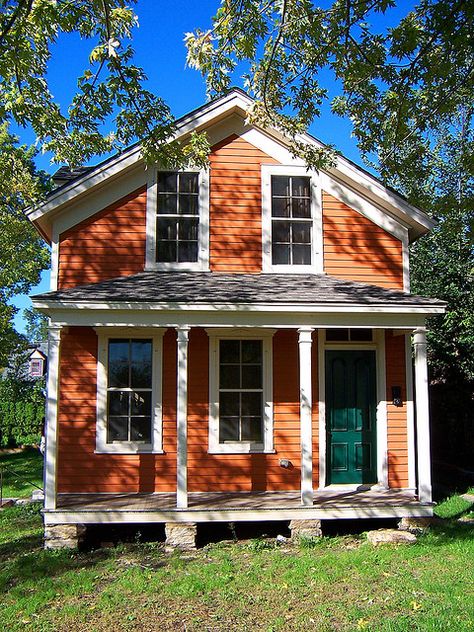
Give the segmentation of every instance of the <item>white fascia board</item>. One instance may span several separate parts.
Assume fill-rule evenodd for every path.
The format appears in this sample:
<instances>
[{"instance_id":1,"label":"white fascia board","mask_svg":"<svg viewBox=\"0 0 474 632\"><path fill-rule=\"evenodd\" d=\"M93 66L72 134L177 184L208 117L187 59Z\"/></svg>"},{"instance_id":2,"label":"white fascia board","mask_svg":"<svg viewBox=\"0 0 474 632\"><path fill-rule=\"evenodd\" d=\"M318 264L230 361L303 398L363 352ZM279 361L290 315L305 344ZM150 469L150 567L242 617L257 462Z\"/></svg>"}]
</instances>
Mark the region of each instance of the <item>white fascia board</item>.
<instances>
[{"instance_id":1,"label":"white fascia board","mask_svg":"<svg viewBox=\"0 0 474 632\"><path fill-rule=\"evenodd\" d=\"M329 304L279 304L249 304L227 303L197 304L192 305L188 303L132 302L83 302L36 300L32 298L33 305L36 309L53 310L79 310L138 311L185 312L189 313L198 312L254 312L277 313L352 313L421 314L441 314L445 312L444 306L418 306L412 305L396 306L335 303Z\"/></svg>"}]
</instances>

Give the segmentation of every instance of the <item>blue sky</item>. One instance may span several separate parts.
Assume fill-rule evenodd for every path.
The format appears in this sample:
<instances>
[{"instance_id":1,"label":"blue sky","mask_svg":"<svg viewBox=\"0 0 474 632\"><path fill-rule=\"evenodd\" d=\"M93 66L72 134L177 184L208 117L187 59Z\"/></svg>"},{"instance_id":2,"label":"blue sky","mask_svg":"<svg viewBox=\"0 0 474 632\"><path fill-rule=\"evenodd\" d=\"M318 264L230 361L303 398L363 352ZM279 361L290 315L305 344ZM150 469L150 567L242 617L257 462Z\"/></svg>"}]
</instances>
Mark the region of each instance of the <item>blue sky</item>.
<instances>
[{"instance_id":1,"label":"blue sky","mask_svg":"<svg viewBox=\"0 0 474 632\"><path fill-rule=\"evenodd\" d=\"M211 24L211 19L219 5L218 0L159 0L139 0L135 8L139 21L139 26L134 33L133 44L136 54L135 63L144 68L149 80L148 88L166 100L175 116L179 117L204 103L206 99L204 80L198 72L185 67L186 52L183 40L184 33L198 28L207 29ZM93 45L92 41L82 40L76 35L69 35L60 38L54 49L49 71L52 92L62 107L66 109L76 89L77 78L87 66L89 53ZM351 137L351 122L332 116L328 105L323 111L321 118L314 123L309 131L324 142L335 145L344 155L362 165L355 141ZM50 155L40 155L37 161L38 166L52 173L58 168L50 163ZM34 294L49 290L49 274L45 273L39 286L30 292ZM23 142L34 143L34 138L28 130L15 130ZM31 304L27 296L19 296L13 303L22 309ZM15 320L16 328L23 331L23 322L20 311ZM409 3L400 2L396 11L406 12ZM243 87L242 82L237 75L234 84Z\"/></svg>"}]
</instances>

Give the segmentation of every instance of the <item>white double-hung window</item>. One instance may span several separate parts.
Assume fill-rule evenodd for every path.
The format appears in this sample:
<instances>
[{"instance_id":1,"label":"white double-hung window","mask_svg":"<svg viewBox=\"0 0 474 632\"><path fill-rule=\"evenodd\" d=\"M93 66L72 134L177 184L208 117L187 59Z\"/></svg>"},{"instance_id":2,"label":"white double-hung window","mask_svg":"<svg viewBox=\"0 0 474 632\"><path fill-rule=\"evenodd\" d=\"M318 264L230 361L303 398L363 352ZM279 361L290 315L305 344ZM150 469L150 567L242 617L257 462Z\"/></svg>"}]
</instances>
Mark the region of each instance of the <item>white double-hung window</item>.
<instances>
[{"instance_id":1,"label":"white double-hung window","mask_svg":"<svg viewBox=\"0 0 474 632\"><path fill-rule=\"evenodd\" d=\"M147 192L147 244L146 265L147 269L178 270L207 270L209 263L209 228L208 224L209 212L209 196L208 173L204 170L173 171L157 170L151 175Z\"/></svg>"},{"instance_id":2,"label":"white double-hung window","mask_svg":"<svg viewBox=\"0 0 474 632\"><path fill-rule=\"evenodd\" d=\"M298 166L262 165L263 245L263 270L272 272L322 272L322 237L321 192L317 173Z\"/></svg>"},{"instance_id":3,"label":"white double-hung window","mask_svg":"<svg viewBox=\"0 0 474 632\"><path fill-rule=\"evenodd\" d=\"M147 334L125 333L109 334L105 332L99 332L97 388L97 451L129 453L144 452L158 452L162 451L161 430L161 374L162 352L162 334L154 331Z\"/></svg>"},{"instance_id":4,"label":"white double-hung window","mask_svg":"<svg viewBox=\"0 0 474 632\"><path fill-rule=\"evenodd\" d=\"M253 334L241 332L220 332L216 330L209 330L210 342L210 405L209 448L211 452L225 453L266 452L273 450L272 392L272 339L273 331Z\"/></svg>"}]
</instances>

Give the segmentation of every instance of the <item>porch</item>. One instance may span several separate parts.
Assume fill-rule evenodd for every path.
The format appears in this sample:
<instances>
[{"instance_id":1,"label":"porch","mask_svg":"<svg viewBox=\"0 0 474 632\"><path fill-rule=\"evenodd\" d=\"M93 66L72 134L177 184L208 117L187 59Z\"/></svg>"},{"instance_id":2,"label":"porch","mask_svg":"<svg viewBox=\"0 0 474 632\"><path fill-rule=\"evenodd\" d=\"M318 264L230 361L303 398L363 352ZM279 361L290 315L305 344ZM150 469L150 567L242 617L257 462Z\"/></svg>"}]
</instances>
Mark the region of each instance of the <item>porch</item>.
<instances>
[{"instance_id":1,"label":"porch","mask_svg":"<svg viewBox=\"0 0 474 632\"><path fill-rule=\"evenodd\" d=\"M44 510L45 524L57 524L138 523L232 521L290 520L299 519L321 520L336 519L422 517L432 516L433 502L420 502L413 492L406 490L385 490L360 488L353 490L328 489L323 491L315 491L312 505L302 505L300 491L252 492L188 492L188 508L177 508L176 493L58 494L57 508Z\"/></svg>"}]
</instances>

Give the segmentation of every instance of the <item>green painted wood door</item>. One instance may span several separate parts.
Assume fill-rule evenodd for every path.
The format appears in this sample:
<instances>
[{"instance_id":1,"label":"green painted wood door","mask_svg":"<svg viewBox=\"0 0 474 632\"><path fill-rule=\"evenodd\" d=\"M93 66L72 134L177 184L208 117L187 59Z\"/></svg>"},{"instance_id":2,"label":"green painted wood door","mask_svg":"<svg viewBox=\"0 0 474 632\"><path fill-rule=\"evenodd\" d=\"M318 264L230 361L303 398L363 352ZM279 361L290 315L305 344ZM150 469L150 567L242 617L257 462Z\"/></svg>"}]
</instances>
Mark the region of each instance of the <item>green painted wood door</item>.
<instances>
[{"instance_id":1,"label":"green painted wood door","mask_svg":"<svg viewBox=\"0 0 474 632\"><path fill-rule=\"evenodd\" d=\"M376 366L375 351L365 350L326 350L326 417L327 439L327 484L342 484L375 483L377 479L376 448Z\"/></svg>"}]
</instances>

